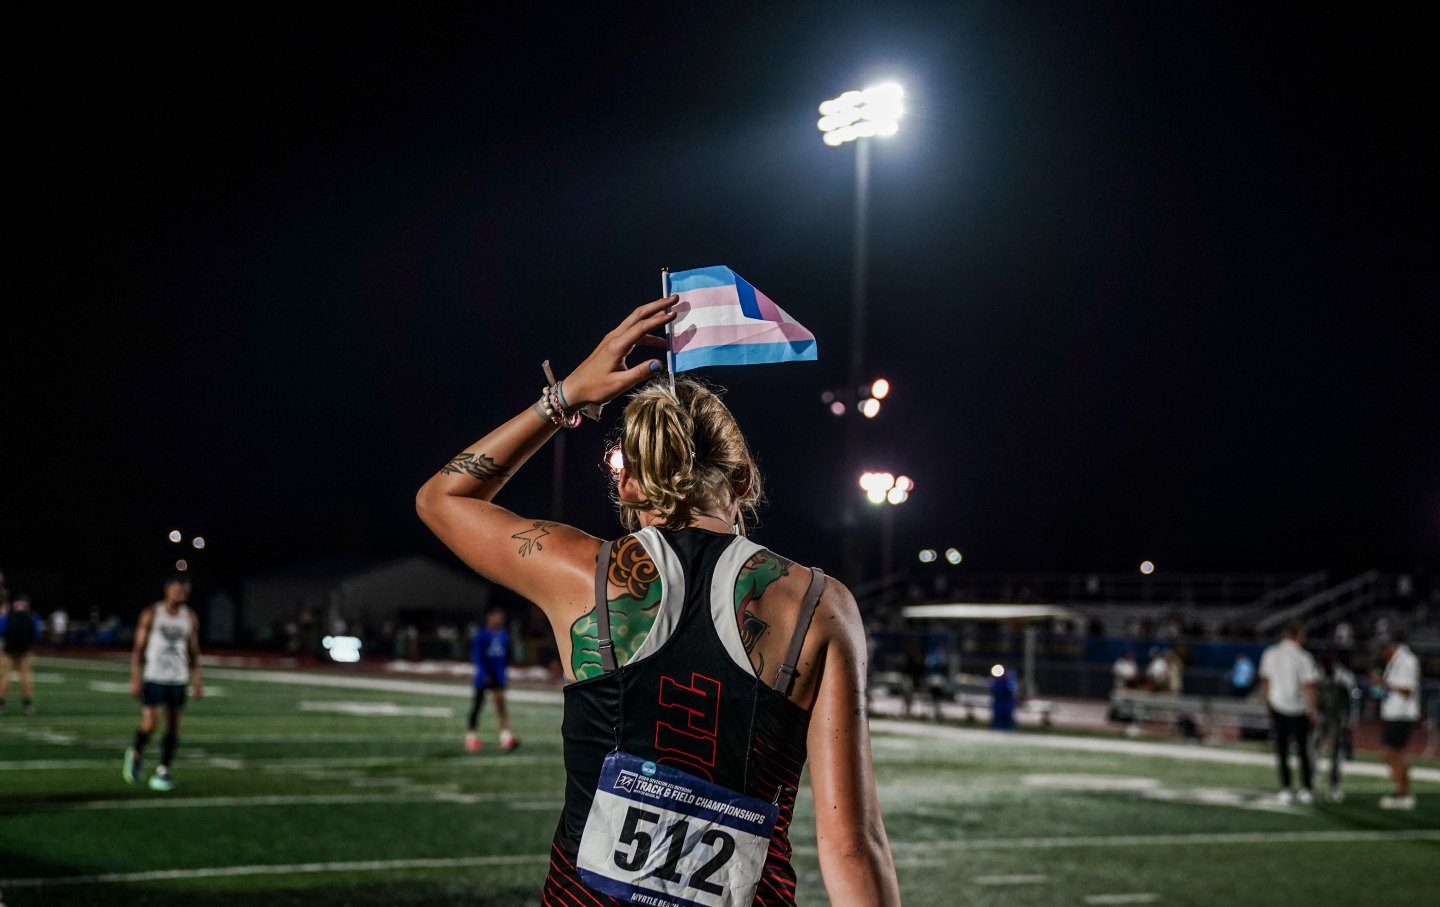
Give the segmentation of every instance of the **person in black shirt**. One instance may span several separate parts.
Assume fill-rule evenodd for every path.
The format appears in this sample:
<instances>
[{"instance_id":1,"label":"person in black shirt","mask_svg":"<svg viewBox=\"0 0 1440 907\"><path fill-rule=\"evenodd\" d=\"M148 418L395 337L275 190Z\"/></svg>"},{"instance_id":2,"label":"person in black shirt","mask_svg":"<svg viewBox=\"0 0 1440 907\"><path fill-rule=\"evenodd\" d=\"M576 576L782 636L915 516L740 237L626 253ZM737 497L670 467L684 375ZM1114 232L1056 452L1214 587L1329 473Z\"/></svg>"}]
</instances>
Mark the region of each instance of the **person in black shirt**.
<instances>
[{"instance_id":1,"label":"person in black shirt","mask_svg":"<svg viewBox=\"0 0 1440 907\"><path fill-rule=\"evenodd\" d=\"M865 711L866 642L857 606L845 586L756 545L742 533L761 495L760 476L734 418L715 393L695 381L653 381L626 404L623 437L612 465L612 494L630 534L609 542L557 522L523 518L491 502L505 483L560 427L571 427L660 370L657 362L626 363L635 346L664 347L653 331L673 321L673 295L638 307L565 380L549 382L540 400L450 460L417 494L417 511L432 531L475 570L536 603L549 619L568 680L563 733L567 775L565 805L553 844L542 905L629 904L628 889L666 892L645 902L781 905L796 903L787 830L802 766L809 759L820 864L831 902L886 907L900 903L894 867L876 796ZM692 792L661 810L652 798L681 790Z\"/></svg>"},{"instance_id":2,"label":"person in black shirt","mask_svg":"<svg viewBox=\"0 0 1440 907\"><path fill-rule=\"evenodd\" d=\"M25 714L33 714L33 646L42 633L40 620L30 609L30 601L26 595L15 596L7 615L0 616L0 637L3 641L3 650L0 654L0 713L3 713L10 686L12 672L19 671L21 682L22 706Z\"/></svg>"}]
</instances>

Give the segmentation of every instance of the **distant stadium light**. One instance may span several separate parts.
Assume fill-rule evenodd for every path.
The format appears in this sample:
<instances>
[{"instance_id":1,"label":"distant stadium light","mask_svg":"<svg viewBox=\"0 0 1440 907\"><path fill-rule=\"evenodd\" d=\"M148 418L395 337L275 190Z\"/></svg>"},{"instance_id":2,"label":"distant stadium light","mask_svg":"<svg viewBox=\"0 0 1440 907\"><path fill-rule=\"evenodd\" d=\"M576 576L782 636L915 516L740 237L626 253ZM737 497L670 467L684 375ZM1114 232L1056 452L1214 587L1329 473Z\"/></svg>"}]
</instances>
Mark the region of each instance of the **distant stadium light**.
<instances>
[{"instance_id":1,"label":"distant stadium light","mask_svg":"<svg viewBox=\"0 0 1440 907\"><path fill-rule=\"evenodd\" d=\"M932 563L936 561L938 557L937 553L935 549L926 548L921 550L919 553L919 560L923 563Z\"/></svg>"},{"instance_id":2,"label":"distant stadium light","mask_svg":"<svg viewBox=\"0 0 1440 907\"><path fill-rule=\"evenodd\" d=\"M945 550L945 560L951 565L959 565L963 559L962 553L957 549L952 547Z\"/></svg>"},{"instance_id":3,"label":"distant stadium light","mask_svg":"<svg viewBox=\"0 0 1440 907\"><path fill-rule=\"evenodd\" d=\"M1003 676L1005 672L1003 665L999 664L995 664L991 669L990 673L994 677L998 678Z\"/></svg>"},{"instance_id":4,"label":"distant stadium light","mask_svg":"<svg viewBox=\"0 0 1440 907\"><path fill-rule=\"evenodd\" d=\"M623 453L620 447L616 446L609 451L606 457L606 463L610 471L614 474L618 474L624 465Z\"/></svg>"},{"instance_id":5,"label":"distant stadium light","mask_svg":"<svg viewBox=\"0 0 1440 907\"><path fill-rule=\"evenodd\" d=\"M867 499L874 504L882 504L885 502L887 493L883 488L873 487L866 491Z\"/></svg>"},{"instance_id":6,"label":"distant stadium light","mask_svg":"<svg viewBox=\"0 0 1440 907\"><path fill-rule=\"evenodd\" d=\"M177 529L169 532L168 537L171 542L176 543L181 542L183 537L181 532Z\"/></svg>"},{"instance_id":7,"label":"distant stadium light","mask_svg":"<svg viewBox=\"0 0 1440 907\"><path fill-rule=\"evenodd\" d=\"M914 480L907 476L901 475L896 480L895 487L907 493L915 490L915 484Z\"/></svg>"},{"instance_id":8,"label":"distant stadium light","mask_svg":"<svg viewBox=\"0 0 1440 907\"><path fill-rule=\"evenodd\" d=\"M188 562L184 559L178 559L175 564L175 569L180 572L184 572L188 570Z\"/></svg>"},{"instance_id":9,"label":"distant stadium light","mask_svg":"<svg viewBox=\"0 0 1440 907\"><path fill-rule=\"evenodd\" d=\"M1155 570L1155 564L1149 560L1144 560L1140 566L1140 572L1145 575L1153 574Z\"/></svg>"},{"instance_id":10,"label":"distant stadium light","mask_svg":"<svg viewBox=\"0 0 1440 907\"><path fill-rule=\"evenodd\" d=\"M870 387L870 393L872 397L878 400L882 400L886 398L891 388L890 383L887 379L879 378L874 381Z\"/></svg>"},{"instance_id":11,"label":"distant stadium light","mask_svg":"<svg viewBox=\"0 0 1440 907\"><path fill-rule=\"evenodd\" d=\"M206 540L202 537L198 536L193 539L192 544L195 549L204 549L206 546Z\"/></svg>"},{"instance_id":12,"label":"distant stadium light","mask_svg":"<svg viewBox=\"0 0 1440 907\"><path fill-rule=\"evenodd\" d=\"M327 636L322 639L322 644L329 654L333 661L343 663L354 663L359 661L362 644L360 638L349 636Z\"/></svg>"},{"instance_id":13,"label":"distant stadium light","mask_svg":"<svg viewBox=\"0 0 1440 907\"><path fill-rule=\"evenodd\" d=\"M904 89L896 83L884 83L859 91L852 90L821 103L818 109L821 116L816 124L826 145L833 147L861 138L895 135L898 131L898 123L904 113Z\"/></svg>"},{"instance_id":14,"label":"distant stadium light","mask_svg":"<svg viewBox=\"0 0 1440 907\"><path fill-rule=\"evenodd\" d=\"M829 406L829 410L833 415L838 417L844 415L846 408L844 402L837 400L833 400Z\"/></svg>"},{"instance_id":15,"label":"distant stadium light","mask_svg":"<svg viewBox=\"0 0 1440 907\"><path fill-rule=\"evenodd\" d=\"M873 419L877 416L881 408L881 404L879 400L871 396L860 401L858 406L859 410L864 417Z\"/></svg>"},{"instance_id":16,"label":"distant stadium light","mask_svg":"<svg viewBox=\"0 0 1440 907\"><path fill-rule=\"evenodd\" d=\"M903 503L908 499L909 495L907 491L897 486L889 490L886 495L886 500L893 505L898 505Z\"/></svg>"}]
</instances>

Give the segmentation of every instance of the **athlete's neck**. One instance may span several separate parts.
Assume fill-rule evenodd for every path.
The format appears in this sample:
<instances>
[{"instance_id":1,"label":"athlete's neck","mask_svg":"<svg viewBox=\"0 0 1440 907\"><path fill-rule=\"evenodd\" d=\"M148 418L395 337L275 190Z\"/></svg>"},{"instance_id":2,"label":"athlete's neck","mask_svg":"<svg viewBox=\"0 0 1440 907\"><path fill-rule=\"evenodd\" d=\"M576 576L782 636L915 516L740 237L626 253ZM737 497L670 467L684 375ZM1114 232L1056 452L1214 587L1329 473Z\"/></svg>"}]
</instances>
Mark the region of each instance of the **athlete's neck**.
<instances>
[{"instance_id":1,"label":"athlete's neck","mask_svg":"<svg viewBox=\"0 0 1440 907\"><path fill-rule=\"evenodd\" d=\"M687 523L681 523L677 521L674 525L649 513L639 513L639 521L642 528L655 527L672 529L697 528L719 533L736 534L736 524L734 520L727 520L722 516L706 513L692 512L692 520Z\"/></svg>"}]
</instances>

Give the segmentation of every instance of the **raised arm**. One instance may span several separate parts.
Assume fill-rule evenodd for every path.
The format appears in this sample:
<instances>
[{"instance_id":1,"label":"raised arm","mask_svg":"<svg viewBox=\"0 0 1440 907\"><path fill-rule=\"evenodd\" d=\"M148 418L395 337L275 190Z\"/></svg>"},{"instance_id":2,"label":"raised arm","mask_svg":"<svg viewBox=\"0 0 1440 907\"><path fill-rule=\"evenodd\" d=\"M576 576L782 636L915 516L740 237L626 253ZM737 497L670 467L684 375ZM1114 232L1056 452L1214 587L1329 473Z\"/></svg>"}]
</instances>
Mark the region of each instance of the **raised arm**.
<instances>
[{"instance_id":1,"label":"raised arm","mask_svg":"<svg viewBox=\"0 0 1440 907\"><path fill-rule=\"evenodd\" d=\"M552 615L556 606L589 601L599 540L575 528L554 522L521 517L491 502L505 482L553 435L557 428L538 407L529 407L454 457L423 485L415 499L420 518L444 543L478 573L522 595ZM648 333L675 318L666 310L676 299L669 296L638 307L560 384L563 396L572 408L608 402L654 373L659 364L650 359L630 367L625 358L638 346L664 346L664 340Z\"/></svg>"},{"instance_id":2,"label":"raised arm","mask_svg":"<svg viewBox=\"0 0 1440 907\"><path fill-rule=\"evenodd\" d=\"M808 734L808 752L820 864L827 892L833 904L890 907L901 903L896 873L876 791L865 704L866 650L863 626L856 603L844 585L830 579L816 619L816 628L825 636L825 651Z\"/></svg>"},{"instance_id":3,"label":"raised arm","mask_svg":"<svg viewBox=\"0 0 1440 907\"><path fill-rule=\"evenodd\" d=\"M130 691L133 698L140 698L142 691L142 674L145 649L151 628L154 606L148 606L142 611L138 621L132 651L130 679Z\"/></svg>"}]
</instances>

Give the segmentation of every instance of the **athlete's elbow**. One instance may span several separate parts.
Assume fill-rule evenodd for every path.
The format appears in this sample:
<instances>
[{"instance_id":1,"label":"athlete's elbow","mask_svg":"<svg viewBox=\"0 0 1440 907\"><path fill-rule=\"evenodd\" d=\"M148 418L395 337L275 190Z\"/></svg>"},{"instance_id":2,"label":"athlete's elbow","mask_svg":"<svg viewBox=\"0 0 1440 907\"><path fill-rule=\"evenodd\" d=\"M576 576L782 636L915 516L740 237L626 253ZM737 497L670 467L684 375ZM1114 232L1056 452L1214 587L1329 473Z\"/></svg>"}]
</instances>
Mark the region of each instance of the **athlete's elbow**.
<instances>
[{"instance_id":1,"label":"athlete's elbow","mask_svg":"<svg viewBox=\"0 0 1440 907\"><path fill-rule=\"evenodd\" d=\"M425 525L433 527L443 495L439 494L433 487L433 482L428 482L418 490L415 499L416 513Z\"/></svg>"}]
</instances>

